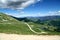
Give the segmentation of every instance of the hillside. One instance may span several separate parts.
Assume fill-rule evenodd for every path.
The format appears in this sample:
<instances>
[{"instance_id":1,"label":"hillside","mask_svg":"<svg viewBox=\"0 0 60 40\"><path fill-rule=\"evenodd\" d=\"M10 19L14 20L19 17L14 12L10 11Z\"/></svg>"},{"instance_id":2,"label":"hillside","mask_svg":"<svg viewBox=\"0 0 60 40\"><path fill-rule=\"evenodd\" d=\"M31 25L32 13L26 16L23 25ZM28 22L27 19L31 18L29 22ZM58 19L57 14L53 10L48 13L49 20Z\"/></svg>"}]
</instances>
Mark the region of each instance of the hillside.
<instances>
[{"instance_id":1,"label":"hillside","mask_svg":"<svg viewBox=\"0 0 60 40\"><path fill-rule=\"evenodd\" d=\"M60 20L59 21L58 20L54 22L54 20L53 21L52 20L49 20L49 21L44 21L44 22L41 22L40 20L37 19L35 20L31 18L31 19L28 19L28 18L16 18L17 17L10 16L3 13L0 13L0 33L9 33L9 34L12 33L13 34L14 33L14 34L24 34L24 35L28 35L29 34L30 35L30 34L52 34L55 35L55 34L58 35L59 34L60 35ZM55 24L55 27L53 23L57 23ZM59 24L58 26L57 24ZM31 20L32 19L32 20ZM33 20L33 21L32 21ZM53 23L52 22L53 22ZM59 22L59 23L58 23Z\"/></svg>"},{"instance_id":2,"label":"hillside","mask_svg":"<svg viewBox=\"0 0 60 40\"><path fill-rule=\"evenodd\" d=\"M47 16L43 17L31 17L20 18L12 17L20 21L23 21L28 23L33 30L39 33L41 32L46 33L47 31L47 34L60 34L60 16ZM43 20L40 19L42 18Z\"/></svg>"},{"instance_id":3,"label":"hillside","mask_svg":"<svg viewBox=\"0 0 60 40\"><path fill-rule=\"evenodd\" d=\"M27 25L23 22L17 20L8 15L1 13L0 14L0 33L9 33L22 34L34 34L34 33L30 31Z\"/></svg>"}]
</instances>

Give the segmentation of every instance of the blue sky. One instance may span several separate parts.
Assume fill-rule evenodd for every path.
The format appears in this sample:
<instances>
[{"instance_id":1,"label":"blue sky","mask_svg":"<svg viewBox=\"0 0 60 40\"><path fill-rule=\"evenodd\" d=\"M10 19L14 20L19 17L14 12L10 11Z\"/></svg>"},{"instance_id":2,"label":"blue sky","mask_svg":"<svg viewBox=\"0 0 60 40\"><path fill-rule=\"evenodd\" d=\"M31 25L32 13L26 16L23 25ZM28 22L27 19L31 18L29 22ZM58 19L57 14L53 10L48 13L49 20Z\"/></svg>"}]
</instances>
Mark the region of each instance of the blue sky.
<instances>
[{"instance_id":1,"label":"blue sky","mask_svg":"<svg viewBox=\"0 0 60 40\"><path fill-rule=\"evenodd\" d=\"M26 3L22 5L25 5L19 8L21 9L18 9L17 6L18 6L17 4L15 8L15 5L11 7L10 6L6 7L2 7L1 4L2 6L4 4L0 3L1 5L0 5L0 13L1 12L11 15L18 17L31 16L43 16L56 15L60 15L60 0L31 0L29 1L30 3L27 2L27 0L26 1ZM5 3L5 1L4 0L2 1L1 2ZM17 0L16 4L18 2ZM27 3L28 3L28 4L27 5ZM9 7L9 8L8 9L8 7ZM14 8L14 9L13 10L13 8Z\"/></svg>"}]
</instances>

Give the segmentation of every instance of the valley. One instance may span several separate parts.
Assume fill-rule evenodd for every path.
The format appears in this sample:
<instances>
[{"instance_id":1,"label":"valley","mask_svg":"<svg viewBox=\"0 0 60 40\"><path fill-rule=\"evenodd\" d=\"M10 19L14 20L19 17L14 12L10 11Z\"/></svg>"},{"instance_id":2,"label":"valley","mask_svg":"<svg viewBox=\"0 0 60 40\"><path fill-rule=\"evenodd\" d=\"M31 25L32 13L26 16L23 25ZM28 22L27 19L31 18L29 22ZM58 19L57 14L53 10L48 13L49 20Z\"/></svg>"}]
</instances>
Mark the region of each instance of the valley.
<instances>
[{"instance_id":1,"label":"valley","mask_svg":"<svg viewBox=\"0 0 60 40\"><path fill-rule=\"evenodd\" d=\"M37 34L37 35L60 35L60 27L59 26L60 25L59 23L60 23L59 18L58 19L56 19L57 21L55 21L56 25L54 25L54 21L55 19L53 21L52 20L51 21L45 21L43 22L36 18L36 20L34 20L34 18L28 19L27 18L23 18L23 21L22 18L19 18L19 19L15 17L13 17L9 15L7 15L3 13L0 13L0 33L8 33L8 34L23 34L23 35L36 35ZM57 25L58 23L59 25ZM52 23L53 22L53 23ZM49 24L49 25L48 24ZM53 25L52 25L53 24ZM55 26L55 27L54 27Z\"/></svg>"}]
</instances>

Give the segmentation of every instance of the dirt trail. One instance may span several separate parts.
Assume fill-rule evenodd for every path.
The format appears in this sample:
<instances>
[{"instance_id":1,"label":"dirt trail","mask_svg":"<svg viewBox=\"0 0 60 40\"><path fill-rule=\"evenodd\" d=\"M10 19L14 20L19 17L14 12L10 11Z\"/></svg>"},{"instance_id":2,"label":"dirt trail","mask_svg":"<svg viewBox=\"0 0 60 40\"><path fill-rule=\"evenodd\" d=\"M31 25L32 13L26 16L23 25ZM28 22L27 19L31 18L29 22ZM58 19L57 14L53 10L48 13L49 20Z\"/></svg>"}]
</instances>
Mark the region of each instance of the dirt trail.
<instances>
[{"instance_id":1,"label":"dirt trail","mask_svg":"<svg viewBox=\"0 0 60 40\"><path fill-rule=\"evenodd\" d=\"M37 32L32 29L28 23L25 23L33 33L39 34L43 34L41 33L48 34L45 32Z\"/></svg>"},{"instance_id":2,"label":"dirt trail","mask_svg":"<svg viewBox=\"0 0 60 40\"><path fill-rule=\"evenodd\" d=\"M0 40L60 40L60 36L54 35L56 36L52 36L44 35L46 36L42 35L38 36L39 35L22 35L12 34L8 34L0 33Z\"/></svg>"}]
</instances>

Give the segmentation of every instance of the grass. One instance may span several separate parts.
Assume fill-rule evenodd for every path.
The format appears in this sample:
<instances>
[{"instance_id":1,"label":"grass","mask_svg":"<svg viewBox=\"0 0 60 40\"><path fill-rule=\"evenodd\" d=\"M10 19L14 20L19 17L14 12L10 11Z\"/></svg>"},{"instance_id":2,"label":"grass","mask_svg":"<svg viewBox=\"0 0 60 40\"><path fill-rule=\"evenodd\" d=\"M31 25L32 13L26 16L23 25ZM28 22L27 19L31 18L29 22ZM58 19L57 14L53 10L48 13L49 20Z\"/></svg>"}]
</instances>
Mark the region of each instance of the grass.
<instances>
[{"instance_id":1,"label":"grass","mask_svg":"<svg viewBox=\"0 0 60 40\"><path fill-rule=\"evenodd\" d=\"M32 29L35 30L36 32L40 33L40 32L46 32L47 34L42 33L42 35L60 35L60 32L56 32L56 31L49 31L49 30L44 30L43 28L46 27L47 28L48 27L47 25L36 24L36 23L28 22L28 24L31 26ZM51 29L50 30L53 30L53 27L52 26L49 26ZM33 27L31 25L33 25ZM52 27L52 28L51 27Z\"/></svg>"},{"instance_id":2,"label":"grass","mask_svg":"<svg viewBox=\"0 0 60 40\"><path fill-rule=\"evenodd\" d=\"M25 22L19 21L9 16L4 14L0 14L0 33L4 33L13 34L17 34L30 35L35 35L35 33L34 33L30 30L26 24L23 23ZM47 27L49 27L47 25L43 25L34 23L32 22L28 22L28 23L33 30L39 33L44 32L47 32L49 36L50 35L60 35L60 32L53 32L46 30L48 31L46 31L42 28ZM7 20L8 21L3 21L5 20ZM51 27L50 26L50 28L51 28ZM43 33L42 34L43 36ZM45 33L45 35L46 35L46 34ZM3 19L4 19L4 20L3 20Z\"/></svg>"},{"instance_id":3,"label":"grass","mask_svg":"<svg viewBox=\"0 0 60 40\"><path fill-rule=\"evenodd\" d=\"M25 22L19 22L21 21L17 22L13 22L15 23L9 22L12 24L3 24L5 23L1 24L0 25L0 33L5 33L12 34L16 34L29 35L35 35L35 33L34 33L30 30L26 24L23 23ZM49 34L44 34L42 33L42 35L60 35L60 32L52 32L43 30L42 28L46 26L44 25L42 25L34 23L29 22L28 24L30 25L32 29L39 33L41 32L47 32Z\"/></svg>"},{"instance_id":4,"label":"grass","mask_svg":"<svg viewBox=\"0 0 60 40\"><path fill-rule=\"evenodd\" d=\"M5 33L12 34L16 34L29 35L35 35L35 33L34 33L29 29L27 25L22 22L14 24L13 23L9 24L0 24L0 33ZM32 29L39 33L40 32L47 32L48 34L47 35L60 35L60 32L54 32L46 31L40 28L44 25L34 24L36 23L28 23L31 27ZM46 35L46 34L41 33L43 34L41 35ZM35 25L33 27L30 25Z\"/></svg>"},{"instance_id":5,"label":"grass","mask_svg":"<svg viewBox=\"0 0 60 40\"><path fill-rule=\"evenodd\" d=\"M19 21L13 18L8 15L1 13L0 14L0 33L7 33L11 34L9 33L14 34L28 34L26 35L30 34L34 34L34 33L30 31L26 24L24 24L24 22ZM6 22L6 20L7 20L7 21Z\"/></svg>"},{"instance_id":6,"label":"grass","mask_svg":"<svg viewBox=\"0 0 60 40\"><path fill-rule=\"evenodd\" d=\"M18 23L20 24L0 24L0 32L3 33L8 33L21 34L28 34L26 35L30 34L34 34L34 33L30 31L26 24L22 23Z\"/></svg>"}]
</instances>

